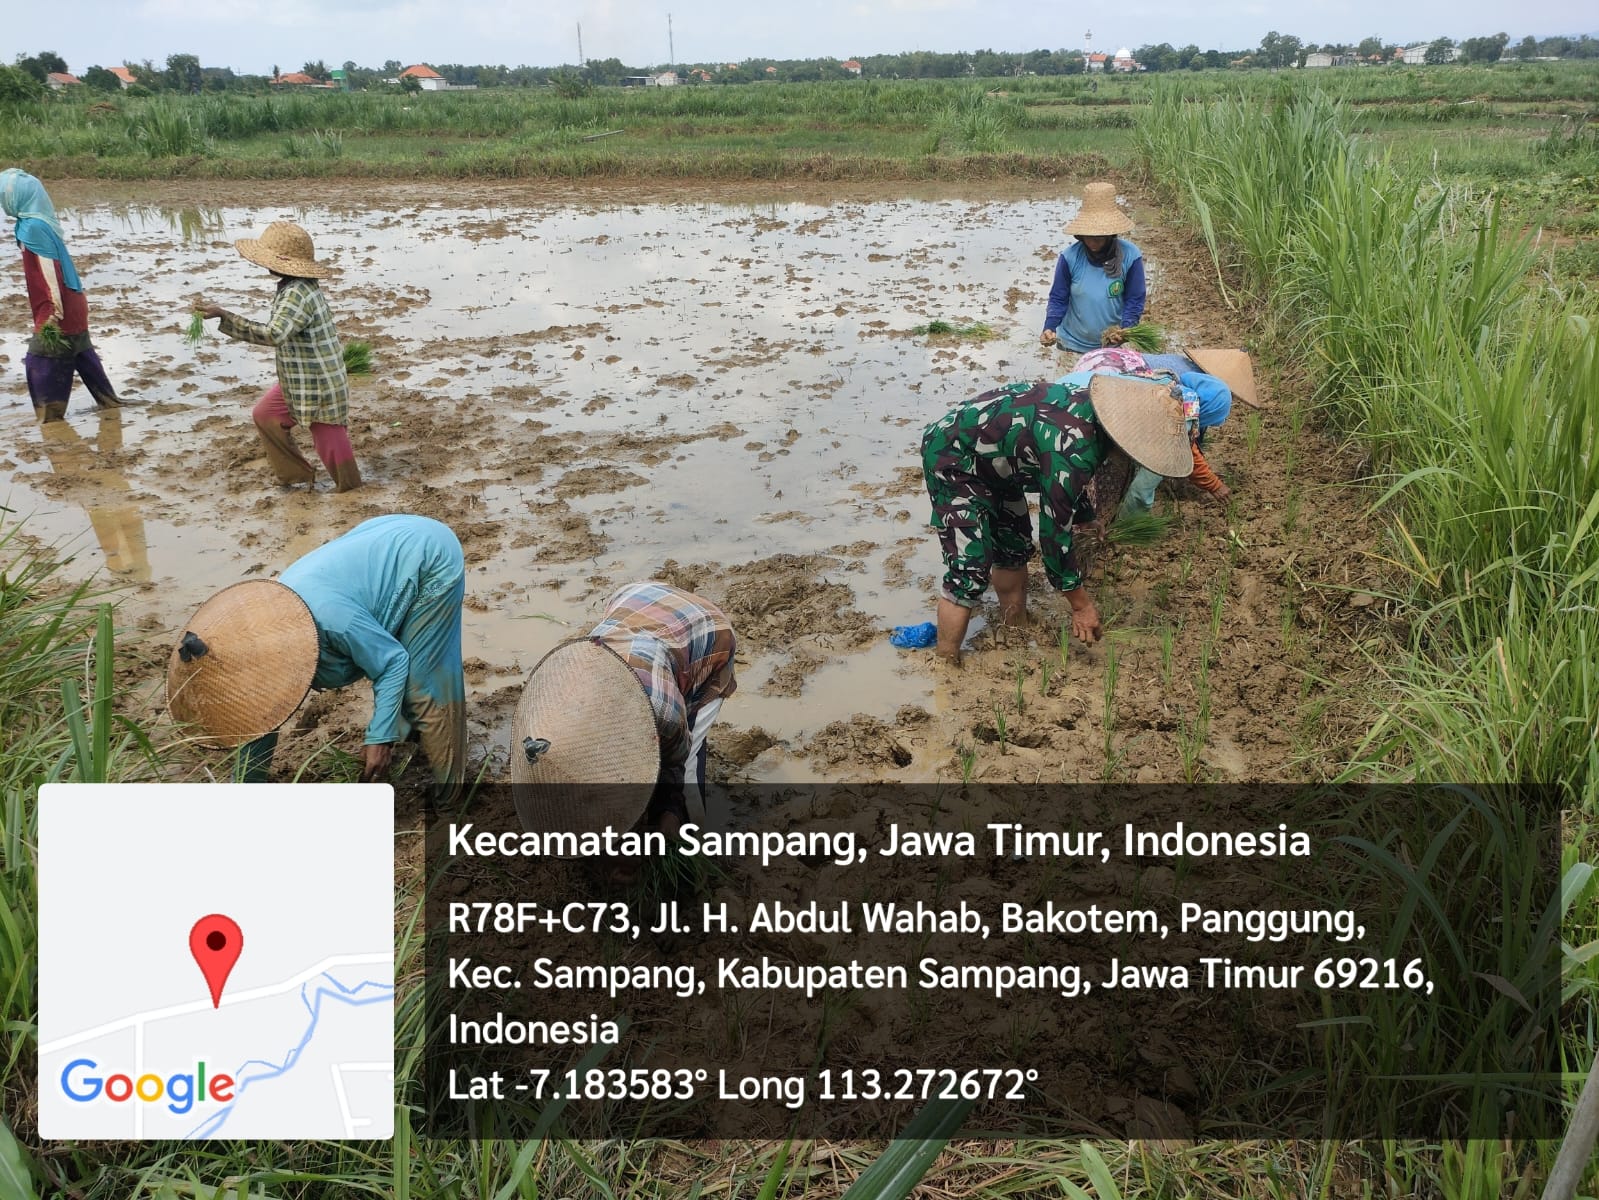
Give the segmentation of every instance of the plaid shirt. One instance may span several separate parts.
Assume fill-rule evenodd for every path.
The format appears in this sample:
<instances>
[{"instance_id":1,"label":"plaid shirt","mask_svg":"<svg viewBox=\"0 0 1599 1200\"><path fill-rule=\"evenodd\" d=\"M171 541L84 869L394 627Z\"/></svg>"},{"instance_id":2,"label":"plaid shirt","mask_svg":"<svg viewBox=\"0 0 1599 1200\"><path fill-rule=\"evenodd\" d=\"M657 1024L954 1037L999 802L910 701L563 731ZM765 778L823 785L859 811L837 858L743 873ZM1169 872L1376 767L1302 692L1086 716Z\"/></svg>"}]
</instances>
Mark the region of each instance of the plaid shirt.
<instances>
[{"instance_id":1,"label":"plaid shirt","mask_svg":"<svg viewBox=\"0 0 1599 1200\"><path fill-rule=\"evenodd\" d=\"M735 635L728 617L708 600L658 582L625 585L609 598L603 619L586 637L609 647L633 668L651 701L661 738L663 771L672 773L680 782L687 765L695 716L705 703L732 695L736 688L734 669Z\"/></svg>"},{"instance_id":2,"label":"plaid shirt","mask_svg":"<svg viewBox=\"0 0 1599 1200\"><path fill-rule=\"evenodd\" d=\"M327 301L314 281L296 278L279 287L268 323L262 324L229 314L220 319L221 332L237 340L276 347L276 375L291 413L299 423L347 424L349 386L341 346Z\"/></svg>"}]
</instances>

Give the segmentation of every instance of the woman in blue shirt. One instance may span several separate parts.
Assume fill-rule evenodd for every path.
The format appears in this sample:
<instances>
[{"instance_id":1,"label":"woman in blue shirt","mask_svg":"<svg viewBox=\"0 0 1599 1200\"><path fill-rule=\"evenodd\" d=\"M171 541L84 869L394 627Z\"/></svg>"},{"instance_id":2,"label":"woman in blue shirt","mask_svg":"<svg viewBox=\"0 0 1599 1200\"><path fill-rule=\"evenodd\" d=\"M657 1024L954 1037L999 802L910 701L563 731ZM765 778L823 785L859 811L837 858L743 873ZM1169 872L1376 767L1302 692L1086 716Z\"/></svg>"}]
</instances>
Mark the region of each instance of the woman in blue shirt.
<instances>
[{"instance_id":1,"label":"woman in blue shirt","mask_svg":"<svg viewBox=\"0 0 1599 1200\"><path fill-rule=\"evenodd\" d=\"M1132 220L1116 205L1114 184L1097 182L1086 185L1081 209L1064 230L1076 238L1058 256L1041 341L1044 346L1058 345L1065 351L1086 352L1105 344L1104 333L1109 328L1126 328L1138 323L1145 309L1146 296L1144 265L1139 247L1122 235L1132 230Z\"/></svg>"},{"instance_id":2,"label":"woman in blue shirt","mask_svg":"<svg viewBox=\"0 0 1599 1200\"><path fill-rule=\"evenodd\" d=\"M465 738L462 614L465 582L463 551L453 532L441 522L419 516L389 515L371 519L295 561L274 581L259 580L233 585L210 599L190 621L169 662L169 707L176 719L196 725L206 739L222 746L240 746L238 777L247 781L265 780L279 729L311 690L337 689L366 678L373 684L373 712L364 737L362 781L386 778L394 746L415 731L434 775L440 801L453 799L464 778Z\"/></svg>"}]
</instances>

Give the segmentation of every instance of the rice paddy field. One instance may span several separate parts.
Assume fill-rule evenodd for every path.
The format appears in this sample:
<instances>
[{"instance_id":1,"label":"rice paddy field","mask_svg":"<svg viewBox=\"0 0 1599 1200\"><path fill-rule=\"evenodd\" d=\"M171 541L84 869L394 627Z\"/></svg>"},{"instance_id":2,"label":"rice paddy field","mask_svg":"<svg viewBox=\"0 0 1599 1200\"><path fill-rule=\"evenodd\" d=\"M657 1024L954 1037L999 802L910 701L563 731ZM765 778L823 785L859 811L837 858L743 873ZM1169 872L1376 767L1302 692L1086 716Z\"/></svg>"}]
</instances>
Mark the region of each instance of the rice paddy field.
<instances>
[{"instance_id":1,"label":"rice paddy field","mask_svg":"<svg viewBox=\"0 0 1599 1200\"><path fill-rule=\"evenodd\" d=\"M1565 1090L1573 1103L1599 1044L1599 837L1599 251L1599 66L1559 63L1135 78L759 85L598 92L573 100L534 92L51 100L0 120L0 155L47 181L90 284L97 342L114 376L150 406L108 418L76 405L65 432L46 434L16 408L0 413L0 786L0 1197L542 1198L777 1197L1517 1197L1537 1195L1559 1148L1550 1140L1287 1141L962 1139L957 1115L933 1113L902 1141L453 1140L422 1137L416 1115L422 1027L418 770L405 773L397 852L396 1139L391 1143L41 1143L36 1136L36 792L41 782L202 778L215 769L165 722L159 683L173 628L214 585L285 563L376 511L417 511L451 520L468 556L467 668L477 762L495 777L523 671L620 581L646 573L700 582L746 632L740 689L712 736L713 778L728 790L770 781L1523 782L1556 789L1563 813L1558 905L1505 918L1559 921ZM984 627L958 680L885 645L889 625L926 618L939 566L922 514L916 437L946 405L1003 380L1060 373L1036 340L1067 199L1096 176L1116 179L1151 265L1151 319L1181 344L1249 347L1268 407L1234 413L1213 459L1235 494L1225 510L1178 496L1096 555L1110 639L1091 653L1068 650L1064 605L1038 587L1041 630L1020 644ZM345 268L328 288L343 334L367 347L351 428L371 486L350 496L273 494L244 414L270 367L247 351L184 335L193 291L260 305L229 244L281 216L302 221ZM308 778L343 778L364 698L316 700L279 755ZM17 400L24 310L16 271L1 365ZM502 611L533 616L508 636Z\"/></svg>"}]
</instances>

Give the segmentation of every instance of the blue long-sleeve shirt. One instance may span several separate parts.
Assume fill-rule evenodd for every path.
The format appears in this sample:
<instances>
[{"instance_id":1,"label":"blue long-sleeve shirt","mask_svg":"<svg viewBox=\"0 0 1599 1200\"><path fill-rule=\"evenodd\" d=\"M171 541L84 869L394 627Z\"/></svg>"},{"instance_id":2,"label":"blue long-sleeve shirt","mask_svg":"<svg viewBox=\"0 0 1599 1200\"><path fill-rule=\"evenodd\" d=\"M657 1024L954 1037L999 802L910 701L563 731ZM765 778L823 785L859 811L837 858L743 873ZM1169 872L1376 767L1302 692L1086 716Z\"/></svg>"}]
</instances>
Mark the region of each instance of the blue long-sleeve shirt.
<instances>
[{"instance_id":1,"label":"blue long-sleeve shirt","mask_svg":"<svg viewBox=\"0 0 1599 1200\"><path fill-rule=\"evenodd\" d=\"M295 561L278 579L304 599L316 622L320 653L312 687L331 690L367 677L373 683L373 714L364 739L368 745L401 741L405 731L402 709L412 658L405 641L415 639L406 622L419 596L432 595L458 581L463 571L460 543L448 527L433 519L407 515L390 515L372 519Z\"/></svg>"},{"instance_id":2,"label":"blue long-sleeve shirt","mask_svg":"<svg viewBox=\"0 0 1599 1200\"><path fill-rule=\"evenodd\" d=\"M1135 244L1123 238L1121 242L1124 267L1119 289L1114 289L1102 270L1092 264L1080 242L1074 242L1058 255L1047 307L1044 330L1056 330L1060 344L1069 349L1084 351L1099 347L1103 330L1113 324L1129 327L1137 323L1143 314L1146 302L1146 278L1141 252Z\"/></svg>"}]
</instances>

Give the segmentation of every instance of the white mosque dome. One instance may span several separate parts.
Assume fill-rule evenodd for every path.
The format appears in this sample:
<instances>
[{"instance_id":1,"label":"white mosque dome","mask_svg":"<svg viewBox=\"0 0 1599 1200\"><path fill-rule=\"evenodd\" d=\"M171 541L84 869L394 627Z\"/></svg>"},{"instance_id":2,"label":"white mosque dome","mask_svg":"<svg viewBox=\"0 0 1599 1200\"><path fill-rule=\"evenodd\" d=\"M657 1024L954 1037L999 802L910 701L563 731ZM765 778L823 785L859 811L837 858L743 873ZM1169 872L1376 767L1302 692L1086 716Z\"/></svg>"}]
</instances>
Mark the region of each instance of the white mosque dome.
<instances>
[{"instance_id":1,"label":"white mosque dome","mask_svg":"<svg viewBox=\"0 0 1599 1200\"><path fill-rule=\"evenodd\" d=\"M1117 58L1131 58L1132 54L1128 48L1124 47L1118 49L1114 57Z\"/></svg>"}]
</instances>

